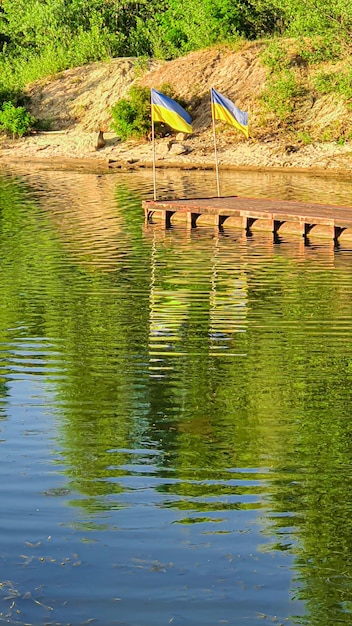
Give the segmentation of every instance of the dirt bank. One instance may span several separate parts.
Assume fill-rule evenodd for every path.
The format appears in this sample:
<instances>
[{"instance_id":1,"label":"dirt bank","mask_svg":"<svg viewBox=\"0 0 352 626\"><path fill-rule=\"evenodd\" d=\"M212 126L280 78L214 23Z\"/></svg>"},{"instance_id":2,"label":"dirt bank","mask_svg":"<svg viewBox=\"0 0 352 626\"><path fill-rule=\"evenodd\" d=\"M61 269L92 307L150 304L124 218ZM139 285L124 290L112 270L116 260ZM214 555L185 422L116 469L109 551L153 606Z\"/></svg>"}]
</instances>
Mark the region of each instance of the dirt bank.
<instances>
[{"instance_id":1,"label":"dirt bank","mask_svg":"<svg viewBox=\"0 0 352 626\"><path fill-rule=\"evenodd\" d=\"M49 123L51 130L14 141L2 136L0 143L0 158L3 163L7 161L40 160L49 163L89 162L101 167L148 167L152 165L152 146L150 141L122 142L110 131L110 107L126 94L135 81L147 86L159 88L165 83L171 84L178 95L195 103L192 111L194 134L186 138L175 134L157 142L156 150L157 164L162 167L210 168L214 166L214 147L209 104L209 87L214 86L249 113L250 139L246 140L237 130L219 124L217 132L217 148L220 167L287 168L337 173L349 171L352 165L352 144L338 145L337 141L321 142L313 139L324 126L341 123L350 115L343 102L327 96L312 99L310 93L297 104L294 135L283 132L278 121L265 111L259 97L266 84L267 72L261 61L262 44L251 44L238 51L221 48L196 52L171 62L150 61L143 66L139 60L134 58L116 59L66 71L55 77L28 86L29 108L34 117ZM104 129L105 146L96 150L98 129ZM299 130L305 131L311 138L309 144L299 140Z\"/></svg>"}]
</instances>

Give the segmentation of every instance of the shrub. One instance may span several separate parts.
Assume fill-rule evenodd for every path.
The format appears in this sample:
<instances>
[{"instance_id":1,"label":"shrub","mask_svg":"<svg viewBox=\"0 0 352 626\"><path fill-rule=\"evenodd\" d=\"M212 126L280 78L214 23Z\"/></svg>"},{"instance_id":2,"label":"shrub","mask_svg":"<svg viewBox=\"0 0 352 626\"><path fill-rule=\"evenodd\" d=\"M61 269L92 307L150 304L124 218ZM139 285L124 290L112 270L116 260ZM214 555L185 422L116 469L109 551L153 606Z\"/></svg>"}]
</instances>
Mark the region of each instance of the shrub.
<instances>
[{"instance_id":1,"label":"shrub","mask_svg":"<svg viewBox=\"0 0 352 626\"><path fill-rule=\"evenodd\" d=\"M314 86L319 93L324 94L335 93L340 94L345 97L347 101L351 102L352 98L352 71L338 71L336 70L329 73L321 72L316 75L314 79Z\"/></svg>"},{"instance_id":2,"label":"shrub","mask_svg":"<svg viewBox=\"0 0 352 626\"><path fill-rule=\"evenodd\" d=\"M127 98L119 100L111 109L111 113L113 120L111 127L121 139L123 141L129 138L134 138L147 137L151 130L150 99L150 89L134 85L130 90ZM160 89L163 94L175 99L172 87L164 83ZM163 124L159 122L155 124L156 135L164 135L169 129ZM178 99L180 105L185 107L185 101Z\"/></svg>"},{"instance_id":3,"label":"shrub","mask_svg":"<svg viewBox=\"0 0 352 626\"><path fill-rule=\"evenodd\" d=\"M301 94L301 86L297 83L295 75L293 71L284 69L282 72L272 75L267 82L266 90L262 93L262 98L269 110L273 112L282 120L286 120L292 113L294 108L295 98Z\"/></svg>"},{"instance_id":4,"label":"shrub","mask_svg":"<svg viewBox=\"0 0 352 626\"><path fill-rule=\"evenodd\" d=\"M321 62L338 60L343 54L343 48L342 41L337 38L330 33L327 33L323 36L319 37L301 38L299 41L300 48L299 53L303 60L310 64L321 63Z\"/></svg>"},{"instance_id":5,"label":"shrub","mask_svg":"<svg viewBox=\"0 0 352 626\"><path fill-rule=\"evenodd\" d=\"M269 43L264 49L261 55L262 63L269 68L272 73L279 72L283 71L283 69L289 69L290 61L288 53L283 43L279 41L275 40Z\"/></svg>"},{"instance_id":6,"label":"shrub","mask_svg":"<svg viewBox=\"0 0 352 626\"><path fill-rule=\"evenodd\" d=\"M23 94L20 89L8 86L1 82L0 83L0 107L6 102L11 102L16 105L23 105L25 98ZM2 69L0 66L0 75Z\"/></svg>"},{"instance_id":7,"label":"shrub","mask_svg":"<svg viewBox=\"0 0 352 626\"><path fill-rule=\"evenodd\" d=\"M129 92L129 98L119 100L112 108L111 112L113 120L111 127L123 141L131 137L141 137L147 135L151 127L150 116L150 89L136 86L132 86Z\"/></svg>"},{"instance_id":8,"label":"shrub","mask_svg":"<svg viewBox=\"0 0 352 626\"><path fill-rule=\"evenodd\" d=\"M30 130L35 121L28 111L22 106L17 107L11 102L4 102L0 111L0 129L11 133L13 137L21 137Z\"/></svg>"}]
</instances>

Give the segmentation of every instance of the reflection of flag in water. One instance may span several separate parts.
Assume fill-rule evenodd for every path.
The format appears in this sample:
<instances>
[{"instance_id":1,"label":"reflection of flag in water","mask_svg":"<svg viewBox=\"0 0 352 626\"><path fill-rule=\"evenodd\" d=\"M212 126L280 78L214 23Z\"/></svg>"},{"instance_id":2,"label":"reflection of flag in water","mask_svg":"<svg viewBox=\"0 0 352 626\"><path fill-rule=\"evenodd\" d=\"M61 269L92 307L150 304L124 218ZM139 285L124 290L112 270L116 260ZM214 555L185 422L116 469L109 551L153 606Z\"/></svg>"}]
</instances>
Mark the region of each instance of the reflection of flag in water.
<instances>
[{"instance_id":1,"label":"reflection of flag in water","mask_svg":"<svg viewBox=\"0 0 352 626\"><path fill-rule=\"evenodd\" d=\"M222 120L232 125L243 132L248 139L248 114L242 111L235 106L233 102L218 92L213 88L211 88L211 102L213 119Z\"/></svg>"},{"instance_id":2,"label":"reflection of flag in water","mask_svg":"<svg viewBox=\"0 0 352 626\"><path fill-rule=\"evenodd\" d=\"M247 320L248 310L248 290L246 277L244 273L234 277L229 281L227 275L220 275L216 272L212 282L212 289L210 293L210 315L209 326L210 348L211 352L214 356L226 354L236 356L243 355L241 340L237 341L238 333L243 333L247 331L248 324Z\"/></svg>"},{"instance_id":3,"label":"reflection of flag in water","mask_svg":"<svg viewBox=\"0 0 352 626\"><path fill-rule=\"evenodd\" d=\"M170 361L170 357L174 358L176 354L180 354L184 332L184 326L188 319L189 297L189 291L182 286L171 291L163 288L162 278L158 279L157 271L160 267L160 259L158 253L158 232L153 230L153 242L151 250L151 273L149 306L150 312L149 339L149 363L150 377L165 377L165 371L174 369L173 361ZM162 256L163 240L160 241L161 256Z\"/></svg>"},{"instance_id":4,"label":"reflection of flag in water","mask_svg":"<svg viewBox=\"0 0 352 626\"><path fill-rule=\"evenodd\" d=\"M191 124L192 120L189 114L174 100L152 88L151 91L151 101L152 121L155 122L159 121L165 123L175 130L187 133L192 133L192 128Z\"/></svg>"}]
</instances>

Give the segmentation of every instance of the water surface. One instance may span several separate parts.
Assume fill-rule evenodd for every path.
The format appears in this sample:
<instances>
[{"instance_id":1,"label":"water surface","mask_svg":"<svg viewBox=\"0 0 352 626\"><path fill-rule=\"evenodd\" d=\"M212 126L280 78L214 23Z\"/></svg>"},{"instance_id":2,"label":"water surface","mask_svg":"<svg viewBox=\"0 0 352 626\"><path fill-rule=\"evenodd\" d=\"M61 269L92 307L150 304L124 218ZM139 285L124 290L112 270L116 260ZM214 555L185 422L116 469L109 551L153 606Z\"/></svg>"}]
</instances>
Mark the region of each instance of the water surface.
<instances>
[{"instance_id":1,"label":"water surface","mask_svg":"<svg viewBox=\"0 0 352 626\"><path fill-rule=\"evenodd\" d=\"M321 239L284 238L273 241L271 235L201 227L189 232L181 224L165 232L158 224L145 226L141 202L153 194L150 172L96 174L37 170L3 171L0 178L0 622L12 624L122 624L128 626L274 624L321 626L352 623L352 544L350 479L352 466L351 388L352 374L352 248ZM350 180L292 175L236 172L222 175L222 193L320 201L352 206ZM158 197L202 196L215 194L213 173L158 172Z\"/></svg>"}]
</instances>

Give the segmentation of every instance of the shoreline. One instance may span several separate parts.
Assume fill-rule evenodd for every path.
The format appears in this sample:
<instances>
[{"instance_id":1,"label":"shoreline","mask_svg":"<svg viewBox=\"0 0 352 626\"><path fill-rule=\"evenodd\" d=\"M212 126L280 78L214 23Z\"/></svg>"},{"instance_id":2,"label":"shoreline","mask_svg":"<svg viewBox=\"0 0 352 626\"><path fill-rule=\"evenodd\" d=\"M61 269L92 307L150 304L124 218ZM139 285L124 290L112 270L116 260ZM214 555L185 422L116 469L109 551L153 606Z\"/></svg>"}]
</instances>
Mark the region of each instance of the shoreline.
<instances>
[{"instance_id":1,"label":"shoreline","mask_svg":"<svg viewBox=\"0 0 352 626\"><path fill-rule=\"evenodd\" d=\"M76 171L89 171L95 173L111 173L119 171L130 171L153 170L153 162L134 163L132 164L125 161L106 161L102 159L95 159L88 157L52 157L44 159L31 156L25 158L21 158L21 162L17 159L13 157L0 158L0 167L9 165L15 168L19 166L22 170L25 165L31 166L35 166L41 170ZM344 178L351 175L351 170L339 168L327 170L320 168L308 167L304 168L296 167L272 166L255 166L241 165L219 164L219 172L241 171L271 173L311 175L313 177L329 178L333 179ZM162 170L193 171L215 171L215 165L196 163L182 163L177 161L167 162L156 161L155 168Z\"/></svg>"},{"instance_id":2,"label":"shoreline","mask_svg":"<svg viewBox=\"0 0 352 626\"><path fill-rule=\"evenodd\" d=\"M113 133L106 133L105 146L99 150L95 148L97 133L70 131L53 132L49 131L14 140L3 137L0 141L0 165L12 165L35 164L42 169L114 171L149 169L153 168L151 141L120 142ZM318 143L305 146L287 146L282 141L262 142L251 140L234 144L227 141L218 148L219 171L249 171L303 174L320 177L339 178L351 174L352 166L352 147L347 144L341 146L335 143ZM211 171L215 169L214 155L209 132L181 140L177 138L167 138L157 141L155 168L166 169Z\"/></svg>"},{"instance_id":3,"label":"shoreline","mask_svg":"<svg viewBox=\"0 0 352 626\"><path fill-rule=\"evenodd\" d=\"M137 58L116 58L67 70L55 76L34 82L26 88L30 112L46 129L16 140L0 135L0 164L37 164L42 168L79 169L102 171L137 170L153 168L153 146L150 140L121 141L112 130L112 106L127 96L132 85L139 84L147 89L166 84L172 85L178 97L190 100L190 85L193 85L192 134L172 133L155 141L156 168L165 169L210 171L215 169L214 140L209 98L209 90L213 84L250 115L250 135L248 139L229 125L218 123L216 136L219 171L249 171L303 174L329 178L350 176L352 168L352 133L341 133L350 125L350 112L344 100L328 94L311 94L310 81L318 69L315 65L304 78L307 83L307 93L295 101L290 121L283 121L263 106L261 95L266 86L268 75L261 56L262 45L249 44L238 50L221 47L198 51L171 61L150 60L141 75ZM103 140L98 143L98 133L103 133ZM300 73L296 80L303 79Z\"/></svg>"}]
</instances>

